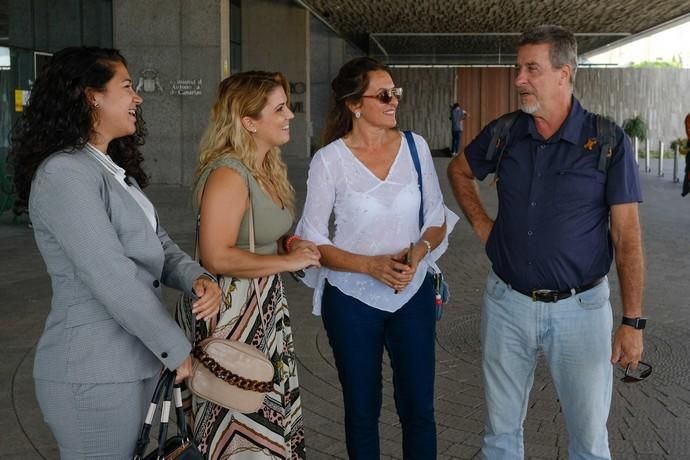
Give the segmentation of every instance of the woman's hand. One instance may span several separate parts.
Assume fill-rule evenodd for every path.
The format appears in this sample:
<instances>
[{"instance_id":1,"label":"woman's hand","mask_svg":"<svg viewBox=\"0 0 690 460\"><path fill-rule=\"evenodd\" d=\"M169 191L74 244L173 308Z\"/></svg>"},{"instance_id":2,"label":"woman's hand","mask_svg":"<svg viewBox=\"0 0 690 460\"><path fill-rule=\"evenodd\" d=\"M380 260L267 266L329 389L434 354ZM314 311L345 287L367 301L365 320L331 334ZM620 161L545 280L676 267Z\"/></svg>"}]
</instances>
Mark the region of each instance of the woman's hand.
<instances>
[{"instance_id":1,"label":"woman's hand","mask_svg":"<svg viewBox=\"0 0 690 460\"><path fill-rule=\"evenodd\" d=\"M366 268L366 273L395 290L400 291L406 287L412 279L415 272L412 267L403 263L407 250L403 250L400 254L391 255L372 256L368 258L368 264Z\"/></svg>"},{"instance_id":2,"label":"woman's hand","mask_svg":"<svg viewBox=\"0 0 690 460\"><path fill-rule=\"evenodd\" d=\"M197 295L198 299L193 302L192 307L192 312L197 320L205 320L218 314L220 309L221 293L220 288L216 282L205 276L201 276L194 281L193 286L193 292Z\"/></svg>"},{"instance_id":3,"label":"woman's hand","mask_svg":"<svg viewBox=\"0 0 690 460\"><path fill-rule=\"evenodd\" d=\"M412 246L412 252L409 259L410 262L408 266L408 269L403 272L405 273L410 273L413 278L415 274L419 263L423 259L428 255L430 251L428 250L427 245L420 240L420 241ZM407 258L408 249L403 250L394 256L395 259L399 261L404 263Z\"/></svg>"},{"instance_id":4,"label":"woman's hand","mask_svg":"<svg viewBox=\"0 0 690 460\"><path fill-rule=\"evenodd\" d=\"M192 369L193 365L191 355L188 355L185 359L176 370L176 374L175 383L180 383L184 380L192 375Z\"/></svg>"},{"instance_id":5,"label":"woman's hand","mask_svg":"<svg viewBox=\"0 0 690 460\"><path fill-rule=\"evenodd\" d=\"M284 256L287 263L286 271L294 272L309 267L320 267L320 252L316 246L312 242L303 240L299 240L294 242L291 246L291 251Z\"/></svg>"},{"instance_id":6,"label":"woman's hand","mask_svg":"<svg viewBox=\"0 0 690 460\"><path fill-rule=\"evenodd\" d=\"M317 246L313 242L306 240L299 239L295 241L291 244L291 252L297 251L299 249L307 249L310 251L320 259L321 255L319 250Z\"/></svg>"}]
</instances>

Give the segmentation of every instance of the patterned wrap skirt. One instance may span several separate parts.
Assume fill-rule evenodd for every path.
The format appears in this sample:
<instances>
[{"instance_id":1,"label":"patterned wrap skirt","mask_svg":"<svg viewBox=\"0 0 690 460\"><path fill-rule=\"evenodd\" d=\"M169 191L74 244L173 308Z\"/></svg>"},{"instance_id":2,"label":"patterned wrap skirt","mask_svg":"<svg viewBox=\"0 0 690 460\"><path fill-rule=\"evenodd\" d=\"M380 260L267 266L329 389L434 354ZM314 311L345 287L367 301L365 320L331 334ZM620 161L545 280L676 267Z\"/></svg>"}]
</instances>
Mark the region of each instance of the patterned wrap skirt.
<instances>
[{"instance_id":1,"label":"patterned wrap skirt","mask_svg":"<svg viewBox=\"0 0 690 460\"><path fill-rule=\"evenodd\" d=\"M288 309L280 275L258 278L259 296L255 291L253 280L222 276L219 281L224 298L218 316L204 322L196 323L196 340L211 336L241 341L252 345L261 351L272 361L274 368L274 388L266 396L261 408L256 412L247 414L224 408L185 392L185 408L198 446L208 459L305 459L304 429L293 339ZM191 339L193 317L191 313L190 299L185 296L178 302L176 318Z\"/></svg>"}]
</instances>

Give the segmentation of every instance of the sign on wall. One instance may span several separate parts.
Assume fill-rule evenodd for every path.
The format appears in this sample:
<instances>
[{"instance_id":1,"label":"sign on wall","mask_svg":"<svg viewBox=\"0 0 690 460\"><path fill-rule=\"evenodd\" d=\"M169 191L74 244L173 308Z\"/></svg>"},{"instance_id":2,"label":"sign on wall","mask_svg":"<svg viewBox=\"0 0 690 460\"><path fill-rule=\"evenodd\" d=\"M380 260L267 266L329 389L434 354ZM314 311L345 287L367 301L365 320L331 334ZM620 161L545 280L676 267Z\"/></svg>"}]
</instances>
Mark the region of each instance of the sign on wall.
<instances>
[{"instance_id":1,"label":"sign on wall","mask_svg":"<svg viewBox=\"0 0 690 460\"><path fill-rule=\"evenodd\" d=\"M306 91L306 86L304 82L290 82L290 91L291 97L290 110L294 113L304 113L304 102L300 100L296 100L295 96L299 96L303 95ZM296 98L301 100L301 97Z\"/></svg>"},{"instance_id":2,"label":"sign on wall","mask_svg":"<svg viewBox=\"0 0 690 460\"><path fill-rule=\"evenodd\" d=\"M180 80L170 80L170 90L169 94L173 96L202 96L202 79L182 79Z\"/></svg>"},{"instance_id":3,"label":"sign on wall","mask_svg":"<svg viewBox=\"0 0 690 460\"><path fill-rule=\"evenodd\" d=\"M161 76L159 70L152 68L145 68L140 71L139 76L135 90L137 93L160 94L167 94L171 96L201 96L203 93L202 87L203 83L203 79L185 79L169 80L169 90L165 89L161 81Z\"/></svg>"}]
</instances>

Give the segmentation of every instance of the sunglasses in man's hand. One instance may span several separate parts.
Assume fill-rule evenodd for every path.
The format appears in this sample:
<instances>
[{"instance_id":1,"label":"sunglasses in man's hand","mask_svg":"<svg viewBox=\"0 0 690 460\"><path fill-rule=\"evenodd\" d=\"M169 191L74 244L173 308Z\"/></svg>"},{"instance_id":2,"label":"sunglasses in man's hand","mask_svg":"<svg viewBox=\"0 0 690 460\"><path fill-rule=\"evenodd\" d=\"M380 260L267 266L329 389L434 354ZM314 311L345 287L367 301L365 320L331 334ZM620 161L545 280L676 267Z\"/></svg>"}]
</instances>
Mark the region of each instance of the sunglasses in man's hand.
<instances>
[{"instance_id":1,"label":"sunglasses in man's hand","mask_svg":"<svg viewBox=\"0 0 690 460\"><path fill-rule=\"evenodd\" d=\"M640 360L637 367L633 369L630 362L625 369L624 375L620 380L626 383L633 383L638 382L644 380L650 376L653 369L651 365Z\"/></svg>"}]
</instances>

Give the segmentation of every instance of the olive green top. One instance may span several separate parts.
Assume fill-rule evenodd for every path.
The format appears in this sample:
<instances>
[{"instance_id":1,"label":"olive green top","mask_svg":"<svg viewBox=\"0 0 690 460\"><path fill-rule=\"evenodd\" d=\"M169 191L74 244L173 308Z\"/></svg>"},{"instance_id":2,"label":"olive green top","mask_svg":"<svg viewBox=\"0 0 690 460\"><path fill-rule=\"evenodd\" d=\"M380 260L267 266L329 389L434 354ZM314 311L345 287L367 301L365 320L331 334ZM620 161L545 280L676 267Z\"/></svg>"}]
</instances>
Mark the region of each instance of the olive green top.
<instances>
[{"instance_id":1,"label":"olive green top","mask_svg":"<svg viewBox=\"0 0 690 460\"><path fill-rule=\"evenodd\" d=\"M277 240L291 229L293 221L293 215L288 209L279 207L263 189L246 167L239 159L223 156L212 162L201 176L197 189L204 186L209 174L218 167L228 167L239 173L248 186L251 205L253 210L255 241L255 254L275 254L277 250ZM236 246L241 249L249 250L249 213L245 212L239 230Z\"/></svg>"}]
</instances>

